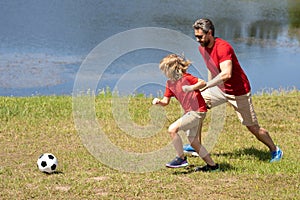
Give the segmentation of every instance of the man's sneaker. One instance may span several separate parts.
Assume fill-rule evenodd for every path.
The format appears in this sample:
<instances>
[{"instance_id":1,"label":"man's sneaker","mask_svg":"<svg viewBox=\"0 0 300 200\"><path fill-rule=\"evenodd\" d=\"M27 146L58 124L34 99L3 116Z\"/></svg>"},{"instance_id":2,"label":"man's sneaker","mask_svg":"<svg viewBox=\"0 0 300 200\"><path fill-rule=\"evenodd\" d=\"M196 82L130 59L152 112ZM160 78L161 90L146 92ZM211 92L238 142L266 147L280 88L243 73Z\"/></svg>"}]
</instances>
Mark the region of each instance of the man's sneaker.
<instances>
[{"instance_id":1,"label":"man's sneaker","mask_svg":"<svg viewBox=\"0 0 300 200\"><path fill-rule=\"evenodd\" d=\"M214 165L216 166L211 166L207 164L208 165L206 165L202 167L197 167L195 168L195 172L201 171L204 172L215 172L220 171L220 169L219 164Z\"/></svg>"},{"instance_id":2,"label":"man's sneaker","mask_svg":"<svg viewBox=\"0 0 300 200\"><path fill-rule=\"evenodd\" d=\"M273 162L280 161L282 159L283 155L283 151L277 146L276 147L276 151L271 152L271 158L270 162L272 163Z\"/></svg>"},{"instance_id":3,"label":"man's sneaker","mask_svg":"<svg viewBox=\"0 0 300 200\"><path fill-rule=\"evenodd\" d=\"M199 157L199 154L196 152L192 152L191 155L195 157Z\"/></svg>"},{"instance_id":4,"label":"man's sneaker","mask_svg":"<svg viewBox=\"0 0 300 200\"><path fill-rule=\"evenodd\" d=\"M184 153L188 155L191 155L197 157L199 156L197 152L195 150L190 144L187 144L183 146Z\"/></svg>"},{"instance_id":5,"label":"man's sneaker","mask_svg":"<svg viewBox=\"0 0 300 200\"><path fill-rule=\"evenodd\" d=\"M185 156L184 159L180 158L181 157L176 157L175 159L170 162L166 164L166 167L173 168L177 168L184 167L188 166L187 158Z\"/></svg>"}]
</instances>

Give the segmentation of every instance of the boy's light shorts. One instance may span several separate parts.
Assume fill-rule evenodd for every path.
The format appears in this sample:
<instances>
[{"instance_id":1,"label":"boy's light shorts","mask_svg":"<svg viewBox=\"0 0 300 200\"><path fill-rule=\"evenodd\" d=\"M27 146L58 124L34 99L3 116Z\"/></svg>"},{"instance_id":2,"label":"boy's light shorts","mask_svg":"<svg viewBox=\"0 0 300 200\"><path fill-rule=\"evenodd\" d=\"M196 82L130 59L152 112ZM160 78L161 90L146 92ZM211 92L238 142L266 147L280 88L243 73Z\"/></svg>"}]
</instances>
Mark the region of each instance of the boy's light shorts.
<instances>
[{"instance_id":1,"label":"boy's light shorts","mask_svg":"<svg viewBox=\"0 0 300 200\"><path fill-rule=\"evenodd\" d=\"M200 133L201 133L202 125L202 123L206 115L206 112L202 112L190 111L185 114L174 123L180 123L179 130L185 131L188 137L192 136L193 137L197 136L199 132Z\"/></svg>"},{"instance_id":2,"label":"boy's light shorts","mask_svg":"<svg viewBox=\"0 0 300 200\"><path fill-rule=\"evenodd\" d=\"M248 93L244 95L239 96L231 95L227 94L222 91L221 91L218 86L207 89L201 93L206 103L209 107L214 107L227 102L231 104L234 108L236 112L239 119L243 125L248 126L257 125L258 123L255 111L252 102L251 96L251 92Z\"/></svg>"}]
</instances>

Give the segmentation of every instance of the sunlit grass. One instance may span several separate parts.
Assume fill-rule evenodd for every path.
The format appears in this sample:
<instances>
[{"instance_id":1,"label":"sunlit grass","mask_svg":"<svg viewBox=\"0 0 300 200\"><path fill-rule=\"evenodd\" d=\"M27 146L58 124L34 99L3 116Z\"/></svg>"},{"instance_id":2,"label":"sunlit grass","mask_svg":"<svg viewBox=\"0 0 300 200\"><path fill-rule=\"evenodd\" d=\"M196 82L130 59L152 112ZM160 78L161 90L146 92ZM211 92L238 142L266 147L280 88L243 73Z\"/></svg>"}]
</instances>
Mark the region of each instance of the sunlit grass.
<instances>
[{"instance_id":1,"label":"sunlit grass","mask_svg":"<svg viewBox=\"0 0 300 200\"><path fill-rule=\"evenodd\" d=\"M300 143L300 93L296 90L291 91L276 91L253 96L254 105L261 126L267 129L276 143L284 150L284 158L282 162L270 164L268 149L254 138L239 122L232 108L227 105L226 116L226 123L216 145L211 153L212 157L221 165L222 171L218 173L192 173L193 167L174 170L162 168L158 171L146 173L127 173L114 170L102 164L89 153L82 143L77 133L73 119L72 102L72 97L64 96L42 96L21 98L11 97L0 97L0 199L300 199L300 185L299 181L300 169L299 151ZM169 143L170 139L166 131L168 125L180 116L179 106L174 100L166 109L167 120L157 134L149 138L136 138L126 133L116 124L112 111L112 95L97 95L95 102L96 116L99 123L113 143L126 150L141 152L147 152L152 151ZM139 126L145 126L152 120L149 111L152 99L141 95L128 98L130 119ZM57 173L49 175L39 172L36 166L36 162L39 155L46 152L51 152L58 158L59 164ZM204 165L203 161L194 157L189 157L189 164L194 165ZM206 117L203 129L205 132L210 118Z\"/></svg>"}]
</instances>

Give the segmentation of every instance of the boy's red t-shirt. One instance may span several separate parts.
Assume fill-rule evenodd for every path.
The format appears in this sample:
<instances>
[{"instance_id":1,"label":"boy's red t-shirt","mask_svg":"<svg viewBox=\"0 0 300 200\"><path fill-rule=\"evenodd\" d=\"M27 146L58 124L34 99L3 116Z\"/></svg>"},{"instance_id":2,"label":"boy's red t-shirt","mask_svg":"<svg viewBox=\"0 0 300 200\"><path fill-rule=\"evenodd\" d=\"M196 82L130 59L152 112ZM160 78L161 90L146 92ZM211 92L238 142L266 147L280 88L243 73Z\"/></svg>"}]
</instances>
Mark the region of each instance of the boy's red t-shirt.
<instances>
[{"instance_id":1,"label":"boy's red t-shirt","mask_svg":"<svg viewBox=\"0 0 300 200\"><path fill-rule=\"evenodd\" d=\"M199 50L205 62L207 67L210 71L213 77L217 76L221 72L220 67L220 63L227 60L232 60L232 74L231 78L224 83L224 85L219 85L220 89L227 94L238 96L243 95L249 93L251 89L249 81L245 73L239 63L233 48L228 42L220 38L215 38L214 47L210 48L199 46Z\"/></svg>"},{"instance_id":2,"label":"boy's red t-shirt","mask_svg":"<svg viewBox=\"0 0 300 200\"><path fill-rule=\"evenodd\" d=\"M164 96L169 98L174 97L179 101L181 105L185 112L185 113L191 111L203 112L207 112L207 110L205 102L199 90L197 90L189 92L185 92L182 90L182 86L185 85L192 85L197 83L198 82L198 78L193 76L192 75L188 73L184 73L182 78L176 81L174 81L168 80L166 84L166 88Z\"/></svg>"}]
</instances>

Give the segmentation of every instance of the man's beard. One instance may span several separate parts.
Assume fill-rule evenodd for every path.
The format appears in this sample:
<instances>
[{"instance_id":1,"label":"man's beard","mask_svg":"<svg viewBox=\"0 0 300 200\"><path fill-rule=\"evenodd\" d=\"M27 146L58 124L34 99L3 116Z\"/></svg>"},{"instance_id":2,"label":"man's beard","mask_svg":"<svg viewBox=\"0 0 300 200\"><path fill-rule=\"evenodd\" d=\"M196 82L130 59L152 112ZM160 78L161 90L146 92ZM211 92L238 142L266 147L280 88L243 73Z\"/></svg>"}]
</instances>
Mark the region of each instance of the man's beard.
<instances>
[{"instance_id":1,"label":"man's beard","mask_svg":"<svg viewBox=\"0 0 300 200\"><path fill-rule=\"evenodd\" d=\"M210 41L209 39L203 42L200 42L200 45L203 47L207 47L209 45Z\"/></svg>"}]
</instances>

